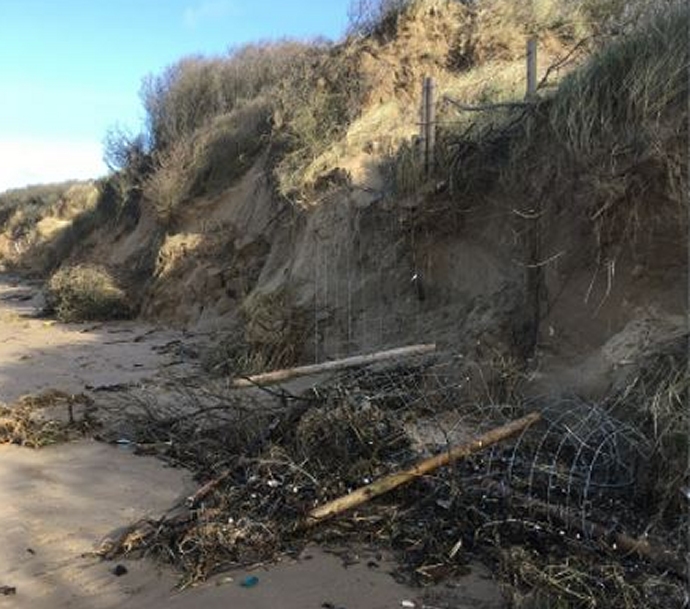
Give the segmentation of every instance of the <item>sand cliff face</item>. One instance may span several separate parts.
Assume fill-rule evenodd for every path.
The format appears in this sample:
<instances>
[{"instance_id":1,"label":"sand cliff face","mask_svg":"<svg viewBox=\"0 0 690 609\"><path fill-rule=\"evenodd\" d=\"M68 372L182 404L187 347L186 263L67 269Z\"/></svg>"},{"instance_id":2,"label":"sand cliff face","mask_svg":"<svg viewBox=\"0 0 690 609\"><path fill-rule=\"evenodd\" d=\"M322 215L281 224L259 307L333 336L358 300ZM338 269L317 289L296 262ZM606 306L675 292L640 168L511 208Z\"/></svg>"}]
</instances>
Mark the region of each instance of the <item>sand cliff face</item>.
<instances>
[{"instance_id":1,"label":"sand cliff face","mask_svg":"<svg viewBox=\"0 0 690 609\"><path fill-rule=\"evenodd\" d=\"M535 341L533 302L529 295L529 256L511 210L524 204L524 198L497 190L490 198L482 194L473 208L464 208L443 192L400 197L385 196L352 183L329 186L321 195L318 204L306 208L285 202L272 190L266 158L261 158L235 186L215 196L190 201L173 228L162 229L144 201L125 223L111 222L70 247L66 263L96 262L118 270L144 319L212 331L276 355L275 365L316 361L412 343L434 341L451 350L480 358L494 352L520 357L529 352ZM586 360L633 320L658 320L660 324L685 313L687 288L686 225L665 199L663 183L650 180L635 240L614 242L606 259L581 213L592 187L583 176L572 182L567 202L562 201L563 184L546 196L541 242L542 285L540 323L536 337L538 353L558 368ZM32 252L50 252L50 238ZM628 170L631 179L637 174L634 166ZM29 256L30 263L45 256Z\"/></svg>"},{"instance_id":2,"label":"sand cliff face","mask_svg":"<svg viewBox=\"0 0 690 609\"><path fill-rule=\"evenodd\" d=\"M263 367L315 361L423 341L481 359L490 356L579 360L601 349L607 341L636 319L664 321L685 312L687 288L686 227L683 198L687 108L670 102L652 122L613 126L609 138L557 127L568 97L544 92L542 101L507 125L498 121L479 140L441 129L436 172L429 181L419 172L418 119L422 77L432 75L437 82L439 121L466 121L475 114L458 112L446 98L474 104L522 97L526 24L512 29L500 26L512 13L472 11L460 3L423 3L379 33L348 40L330 49L329 60L339 62L347 79L366 92L354 117L327 146L299 166L299 186L286 197L279 175L282 167L279 112L272 116L274 135L263 141L248 169L220 190L192 195L164 222L144 187L117 192L117 182L66 188L53 203L4 206L0 251L4 265L45 275L62 266L87 262L110 268L143 318L215 332L257 354ZM540 76L577 46L571 30L544 28L539 35ZM468 132L494 120L481 113ZM338 87L325 76L314 87ZM579 55L566 71L586 61ZM640 144L643 129L650 146ZM577 107L570 118L580 120Z\"/></svg>"},{"instance_id":3,"label":"sand cliff face","mask_svg":"<svg viewBox=\"0 0 690 609\"><path fill-rule=\"evenodd\" d=\"M589 499L597 499L606 531L611 513L620 512L618 527L634 535L656 535L678 553L687 482L687 104L654 88L664 101L658 108L619 81L619 63L577 70L559 91L545 90L533 104L522 104L524 34L491 21L491 14L469 15L465 4L441 0L412 5L431 8L408 15L389 29L328 47L329 60L366 92L348 124L296 161L280 147L283 116L274 113L270 137L263 130L238 162L234 145L220 155L236 173L179 178L192 184L215 184L178 199L174 212L163 217L160 202L140 182L128 183L122 174L96 184L71 184L0 196L0 269L39 278L29 286L25 277L0 278L0 407L24 394L75 395L94 400L105 425L101 438L132 445L146 414L143 444L203 473L203 482L227 463L213 451L219 445L234 458L254 454L256 444L271 458L264 463L273 468L272 449L286 451L290 437L304 434L300 464L331 445L338 485L363 483L360 458L335 432L351 432L341 412L366 414L361 428L393 437L385 422L402 424L420 456L472 438L479 426L524 409L541 409L548 428L486 458L487 470L497 474L495 489L475 486L482 460L448 499L429 492L429 520L439 528L443 560L462 554L464 536L452 532L457 522L493 533L516 482L515 503L528 481L529 528L503 538L502 575L513 586L513 604L537 607L540 586L531 600L522 601L522 587L534 587L527 548L532 537L541 547L544 574L558 600L574 580L554 580L551 568L572 564L571 547L587 550L586 568L609 569L629 604L630 585L619 574L632 558L578 546L585 518L596 516ZM398 606L411 593L383 573L335 566L329 557L267 570L256 591L222 585L171 598L171 578L152 584L148 563L131 563L131 576L113 584L112 571L77 554L93 546L107 526L139 520L150 509L160 515L179 495L187 481L149 462L137 468L119 449L84 441L30 456L2 446L0 478L10 499L0 505L10 525L0 549L0 566L19 585L17 598L0 598L0 606ZM113 276L107 277L125 293L135 319L62 325L42 316L41 282L57 270L91 264ZM227 395L230 378L419 343L437 343L432 366L392 362L389 370L365 369L329 388L325 378L307 378L260 397ZM422 166L418 136L421 78L437 79L440 125L461 123L464 127L440 131L435 164L428 176ZM469 579L442 603L431 606L503 606L495 584ZM541 75L578 43L548 30L540 35ZM149 437L149 426L172 413L204 412L203 423ZM574 509L576 524L566 545L551 516ZM458 103L500 105L470 121L446 96ZM545 526L541 540L530 509L546 496ZM235 520L227 506L201 510L223 526ZM339 90L326 73L313 84L315 94ZM258 433L243 418L246 411L259 407ZM45 412L64 424L64 399ZM242 418L204 418L218 406ZM238 480L243 492L254 493L248 468ZM274 402L279 418L263 419L260 407ZM204 125L201 149L223 120ZM668 579L669 571L654 571L651 589ZM189 461L179 461L185 441L195 447ZM496 28L478 37L477 22ZM470 511L460 504L450 509L458 497L473 503ZM381 395L386 417L369 395ZM622 77L626 84L656 71ZM496 563L498 541L491 541L491 562ZM324 581L339 598L323 597Z\"/></svg>"}]
</instances>

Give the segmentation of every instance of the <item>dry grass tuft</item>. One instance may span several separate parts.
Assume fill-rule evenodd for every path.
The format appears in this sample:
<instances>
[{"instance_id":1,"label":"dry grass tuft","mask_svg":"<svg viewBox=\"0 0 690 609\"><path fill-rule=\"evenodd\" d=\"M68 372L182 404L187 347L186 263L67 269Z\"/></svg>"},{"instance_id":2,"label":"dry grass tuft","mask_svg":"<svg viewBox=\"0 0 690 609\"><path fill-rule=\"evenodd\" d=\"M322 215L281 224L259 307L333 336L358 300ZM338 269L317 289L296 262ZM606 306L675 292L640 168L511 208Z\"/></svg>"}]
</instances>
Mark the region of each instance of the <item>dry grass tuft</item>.
<instances>
[{"instance_id":1,"label":"dry grass tuft","mask_svg":"<svg viewBox=\"0 0 690 609\"><path fill-rule=\"evenodd\" d=\"M549 114L550 127L572 154L590 156L602 147L615 141L624 142L628 145L651 146L658 137L657 132L662 118L686 104L688 92L687 8L679 5L667 12L654 15L642 23L638 29L601 49L586 66L564 79L553 101Z\"/></svg>"},{"instance_id":2,"label":"dry grass tuft","mask_svg":"<svg viewBox=\"0 0 690 609\"><path fill-rule=\"evenodd\" d=\"M299 362L305 340L304 334L307 327L306 312L294 303L294 295L290 289L281 289L276 292L268 293L252 293L241 306L241 318L235 326L227 331L225 336L204 355L204 367L211 373L232 376L244 376L291 366Z\"/></svg>"},{"instance_id":3,"label":"dry grass tuft","mask_svg":"<svg viewBox=\"0 0 690 609\"><path fill-rule=\"evenodd\" d=\"M264 370L284 367L295 364L299 359L304 342L304 333L306 326L305 312L294 303L294 295L290 289L285 288L272 293L254 293L242 304L242 310L245 321L245 338L255 365Z\"/></svg>"},{"instance_id":4,"label":"dry grass tuft","mask_svg":"<svg viewBox=\"0 0 690 609\"><path fill-rule=\"evenodd\" d=\"M0 406L0 444L15 444L31 448L37 448L67 441L74 437L89 432L95 426L89 411L93 402L84 394L69 394L56 390L49 390L40 394L24 396L11 406ZM64 416L53 418L47 417L45 411L52 408L60 409ZM85 409L80 421L75 421L74 407L81 407Z\"/></svg>"},{"instance_id":5,"label":"dry grass tuft","mask_svg":"<svg viewBox=\"0 0 690 609\"><path fill-rule=\"evenodd\" d=\"M690 344L690 336L686 334L656 346L653 351L645 353L631 366L631 370L609 398L611 408L621 413L620 416L632 421L644 432L652 447L646 470L641 478L638 499L645 510L653 514L655 519L666 519L681 527L685 518L685 510L688 500L682 489L690 489L690 445L687 440L690 429L690 412L687 407L690 400L690 377L688 373L688 351Z\"/></svg>"},{"instance_id":6,"label":"dry grass tuft","mask_svg":"<svg viewBox=\"0 0 690 609\"><path fill-rule=\"evenodd\" d=\"M48 310L55 313L60 321L69 322L92 320L122 319L130 317L133 313L126 294L117 284L108 270L103 267L92 265L78 265L60 269L50 279L46 287L46 301Z\"/></svg>"}]
</instances>

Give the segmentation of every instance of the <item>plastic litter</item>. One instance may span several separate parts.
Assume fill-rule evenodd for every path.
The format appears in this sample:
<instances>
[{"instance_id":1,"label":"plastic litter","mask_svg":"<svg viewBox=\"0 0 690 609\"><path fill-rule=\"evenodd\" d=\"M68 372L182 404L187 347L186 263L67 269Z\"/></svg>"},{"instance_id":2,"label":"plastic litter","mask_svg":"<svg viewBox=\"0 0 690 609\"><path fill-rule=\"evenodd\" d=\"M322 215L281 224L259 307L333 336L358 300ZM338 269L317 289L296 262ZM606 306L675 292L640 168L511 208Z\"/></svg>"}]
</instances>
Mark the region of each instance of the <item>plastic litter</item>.
<instances>
[{"instance_id":1,"label":"plastic litter","mask_svg":"<svg viewBox=\"0 0 690 609\"><path fill-rule=\"evenodd\" d=\"M259 578L255 576L245 576L240 583L241 586L247 588L251 588L256 586L259 582Z\"/></svg>"}]
</instances>

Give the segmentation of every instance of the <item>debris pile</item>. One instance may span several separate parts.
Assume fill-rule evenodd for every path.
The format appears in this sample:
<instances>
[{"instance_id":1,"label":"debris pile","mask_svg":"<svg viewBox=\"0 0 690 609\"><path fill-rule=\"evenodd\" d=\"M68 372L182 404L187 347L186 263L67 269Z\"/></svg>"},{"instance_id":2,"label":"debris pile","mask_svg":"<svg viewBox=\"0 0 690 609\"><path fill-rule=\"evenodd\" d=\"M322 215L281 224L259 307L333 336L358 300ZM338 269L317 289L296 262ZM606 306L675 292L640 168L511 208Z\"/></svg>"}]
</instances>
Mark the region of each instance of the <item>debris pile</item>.
<instances>
[{"instance_id":1,"label":"debris pile","mask_svg":"<svg viewBox=\"0 0 690 609\"><path fill-rule=\"evenodd\" d=\"M36 448L65 441L93 430L96 424L92 416L93 401L84 394L70 394L56 390L48 390L40 394L24 396L15 403L8 406L0 405L0 444L15 444L32 448ZM75 415L75 407L83 410L79 417Z\"/></svg>"},{"instance_id":2,"label":"debris pile","mask_svg":"<svg viewBox=\"0 0 690 609\"><path fill-rule=\"evenodd\" d=\"M556 597L567 607L674 607L685 587L684 556L686 540L680 533L681 512L663 500L641 504L638 497L646 470L661 455L643 423L615 416L622 397L617 393L601 403L589 403L576 397L509 404L467 402L460 359L424 356L405 363L368 366L344 372L299 395L267 387L236 390L186 387L165 406L152 396L139 396L137 444L164 446L162 457L195 470L203 484L198 491L159 519L141 521L103 543L98 553L109 558L132 552L156 556L181 568L187 584L229 567L268 562L281 553L294 553L308 542L364 542L382 545L399 552L402 578L425 585L462 572L469 559L480 557L504 576L516 607L537 607ZM305 525L314 509L436 455L450 454L459 435L472 438L490 434L533 409L541 412L509 438L490 444L474 441L482 449L424 475L412 476L411 482L312 526ZM442 429L445 445L432 438L425 445L413 440L410 429L428 429L435 424ZM442 428L449 412L455 416L452 428ZM644 376L645 361L639 361L638 378Z\"/></svg>"}]
</instances>

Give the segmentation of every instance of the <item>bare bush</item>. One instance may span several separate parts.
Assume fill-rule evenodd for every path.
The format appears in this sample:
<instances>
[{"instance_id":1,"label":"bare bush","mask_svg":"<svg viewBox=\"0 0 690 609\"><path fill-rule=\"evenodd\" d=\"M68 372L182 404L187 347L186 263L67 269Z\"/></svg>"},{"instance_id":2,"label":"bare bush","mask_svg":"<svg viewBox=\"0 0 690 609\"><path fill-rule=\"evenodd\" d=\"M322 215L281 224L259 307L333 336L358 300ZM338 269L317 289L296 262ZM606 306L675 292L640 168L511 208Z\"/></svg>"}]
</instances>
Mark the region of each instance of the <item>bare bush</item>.
<instances>
[{"instance_id":1,"label":"bare bush","mask_svg":"<svg viewBox=\"0 0 690 609\"><path fill-rule=\"evenodd\" d=\"M420 0L352 0L348 10L349 24L349 34L354 35L371 35L380 32L392 25L399 15Z\"/></svg>"},{"instance_id":2,"label":"bare bush","mask_svg":"<svg viewBox=\"0 0 690 609\"><path fill-rule=\"evenodd\" d=\"M144 190L146 196L152 203L160 220L167 224L172 221L176 210L188 195L190 188L190 176L193 163L193 151L188 137L178 141L168 147L165 152L158 155L155 170L146 182Z\"/></svg>"},{"instance_id":3,"label":"bare bush","mask_svg":"<svg viewBox=\"0 0 690 609\"><path fill-rule=\"evenodd\" d=\"M193 134L179 139L156 157L156 169L145 185L145 193L153 203L160 219L167 223L172 222L179 206L189 199L200 194L216 192L228 186L248 169L263 144L263 137L269 130L270 105L264 98L256 98L230 112L216 117Z\"/></svg>"},{"instance_id":4,"label":"bare bush","mask_svg":"<svg viewBox=\"0 0 690 609\"><path fill-rule=\"evenodd\" d=\"M147 155L146 137L143 133L134 135L126 129L119 125L115 125L108 130L103 143L104 149L103 158L108 168L112 171L127 171L140 173L146 163Z\"/></svg>"},{"instance_id":5,"label":"bare bush","mask_svg":"<svg viewBox=\"0 0 690 609\"><path fill-rule=\"evenodd\" d=\"M248 45L234 50L227 56L210 58L199 56L187 57L170 66L159 76L150 75L144 80L141 95L147 118L149 135L154 150L161 151L207 124L218 116L230 113L245 103L254 99L277 84L291 68L303 58L312 44L288 41Z\"/></svg>"},{"instance_id":6,"label":"bare bush","mask_svg":"<svg viewBox=\"0 0 690 609\"><path fill-rule=\"evenodd\" d=\"M170 220L181 203L200 194L217 191L227 186L247 169L271 133L279 151L277 175L283 194L293 190L296 174L337 136L359 111L361 90L355 62L326 43L318 41L307 43L282 41L245 46L233 51L226 57L189 57L170 67L162 75L146 79L142 92L148 123L148 138L151 142L154 162L153 172L146 181L145 192L163 219ZM128 148L119 145L118 153Z\"/></svg>"},{"instance_id":7,"label":"bare bush","mask_svg":"<svg viewBox=\"0 0 690 609\"><path fill-rule=\"evenodd\" d=\"M304 169L344 132L361 111L364 97L371 84L362 80L356 56L349 54L346 49L331 49L322 47L313 49L310 60L293 66L278 89L275 102L275 113L277 137L284 145L283 156L276 169L276 176L281 194L290 198L304 186Z\"/></svg>"}]
</instances>

